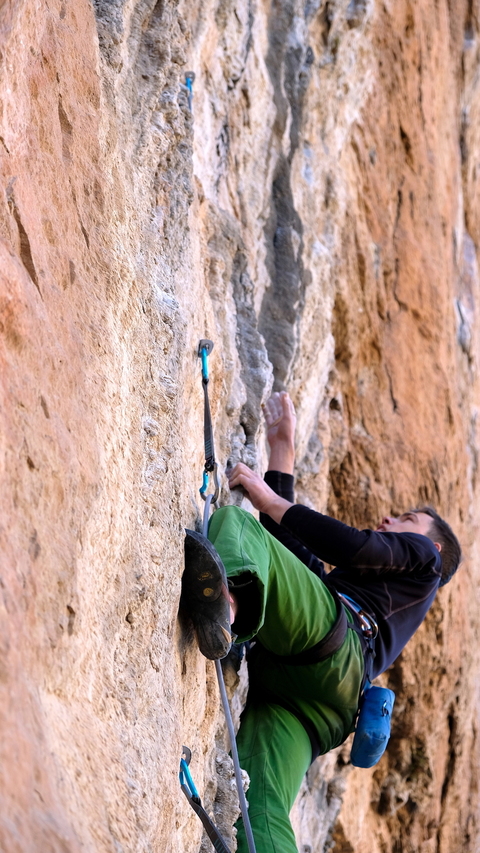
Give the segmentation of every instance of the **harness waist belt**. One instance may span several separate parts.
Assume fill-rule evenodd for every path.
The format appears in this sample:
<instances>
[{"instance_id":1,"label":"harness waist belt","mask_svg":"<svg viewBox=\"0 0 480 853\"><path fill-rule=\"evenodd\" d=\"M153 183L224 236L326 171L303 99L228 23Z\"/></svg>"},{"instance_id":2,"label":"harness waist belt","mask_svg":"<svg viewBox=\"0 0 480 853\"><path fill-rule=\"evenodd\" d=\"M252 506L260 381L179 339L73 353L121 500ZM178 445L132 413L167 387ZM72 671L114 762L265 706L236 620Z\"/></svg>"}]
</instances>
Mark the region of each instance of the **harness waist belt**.
<instances>
[{"instance_id":1,"label":"harness waist belt","mask_svg":"<svg viewBox=\"0 0 480 853\"><path fill-rule=\"evenodd\" d=\"M337 613L335 621L332 627L324 637L312 647L299 653L291 655L277 655L269 650L268 652L286 664L296 666L318 663L327 659L340 649L344 641L349 625L344 608L336 592L332 588L330 591L335 600L337 608Z\"/></svg>"},{"instance_id":2,"label":"harness waist belt","mask_svg":"<svg viewBox=\"0 0 480 853\"><path fill-rule=\"evenodd\" d=\"M299 653L290 655L278 655L268 649L269 654L277 658L287 665L300 666L322 662L339 650L344 642L348 627L360 635L364 645L374 640L378 633L378 626L372 615L367 613L351 598L331 588L328 589L335 600L337 608L337 613L335 621L332 627L324 637L312 647ZM345 611L346 606L355 619L353 623L348 622Z\"/></svg>"}]
</instances>

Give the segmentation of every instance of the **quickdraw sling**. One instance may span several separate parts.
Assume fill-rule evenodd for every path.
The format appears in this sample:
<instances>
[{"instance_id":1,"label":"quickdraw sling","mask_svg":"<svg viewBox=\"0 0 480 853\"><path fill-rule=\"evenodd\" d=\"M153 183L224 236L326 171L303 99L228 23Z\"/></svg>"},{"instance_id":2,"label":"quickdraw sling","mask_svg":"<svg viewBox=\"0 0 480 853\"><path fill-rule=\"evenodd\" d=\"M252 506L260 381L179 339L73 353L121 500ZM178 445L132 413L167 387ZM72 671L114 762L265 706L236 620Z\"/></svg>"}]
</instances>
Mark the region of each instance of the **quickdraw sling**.
<instances>
[{"instance_id":1,"label":"quickdraw sling","mask_svg":"<svg viewBox=\"0 0 480 853\"><path fill-rule=\"evenodd\" d=\"M180 764L180 771L179 776L181 788L191 806L199 817L207 834L211 841L217 853L231 853L219 831L202 805L200 797L195 785L189 769L189 765L191 760L191 752L189 748L184 746L182 749L182 758Z\"/></svg>"}]
</instances>

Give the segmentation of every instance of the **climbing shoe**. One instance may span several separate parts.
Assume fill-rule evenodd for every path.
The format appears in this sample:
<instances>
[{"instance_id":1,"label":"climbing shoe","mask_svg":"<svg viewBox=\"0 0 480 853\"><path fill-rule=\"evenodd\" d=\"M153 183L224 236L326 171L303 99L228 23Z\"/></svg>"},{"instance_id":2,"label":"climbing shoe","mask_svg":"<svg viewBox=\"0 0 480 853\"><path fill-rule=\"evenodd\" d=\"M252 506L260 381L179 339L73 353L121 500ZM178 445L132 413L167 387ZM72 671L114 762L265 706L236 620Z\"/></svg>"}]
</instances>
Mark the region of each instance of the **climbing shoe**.
<instances>
[{"instance_id":1,"label":"climbing shoe","mask_svg":"<svg viewBox=\"0 0 480 853\"><path fill-rule=\"evenodd\" d=\"M226 656L231 648L232 636L230 625L230 601L225 570L222 561L212 544L201 534L187 529L185 541L185 568L182 580L182 594L181 603L193 621L199 647L203 655L211 660L220 659Z\"/></svg>"}]
</instances>

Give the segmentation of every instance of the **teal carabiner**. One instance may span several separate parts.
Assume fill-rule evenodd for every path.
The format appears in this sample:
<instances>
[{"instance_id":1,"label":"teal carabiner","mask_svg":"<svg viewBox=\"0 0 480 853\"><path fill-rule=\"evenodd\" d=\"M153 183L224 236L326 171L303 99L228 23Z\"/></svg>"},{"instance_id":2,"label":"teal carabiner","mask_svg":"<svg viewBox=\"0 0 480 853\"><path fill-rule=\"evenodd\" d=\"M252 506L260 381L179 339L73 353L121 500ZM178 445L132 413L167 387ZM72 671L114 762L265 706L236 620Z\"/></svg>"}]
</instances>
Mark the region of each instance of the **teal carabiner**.
<instances>
[{"instance_id":1,"label":"teal carabiner","mask_svg":"<svg viewBox=\"0 0 480 853\"><path fill-rule=\"evenodd\" d=\"M208 352L206 348L207 347L203 347L201 351L202 369L202 377L203 381L208 382L209 378L208 371Z\"/></svg>"},{"instance_id":2,"label":"teal carabiner","mask_svg":"<svg viewBox=\"0 0 480 853\"><path fill-rule=\"evenodd\" d=\"M185 785L189 790L191 797L199 798L199 794L194 783L188 766L186 760L182 758L180 764L179 780L181 785Z\"/></svg>"},{"instance_id":3,"label":"teal carabiner","mask_svg":"<svg viewBox=\"0 0 480 853\"><path fill-rule=\"evenodd\" d=\"M220 484L218 476L218 467L215 462L213 473L213 478L215 490L212 499L214 503L217 501L220 493ZM202 485L199 490L199 492L203 500L206 500L206 491L208 487L209 483L209 474L205 469L203 472L203 480Z\"/></svg>"},{"instance_id":4,"label":"teal carabiner","mask_svg":"<svg viewBox=\"0 0 480 853\"><path fill-rule=\"evenodd\" d=\"M209 476L208 472L204 470L203 473L203 482L201 487L199 491L203 499L204 497L206 491L208 487L209 480Z\"/></svg>"},{"instance_id":5,"label":"teal carabiner","mask_svg":"<svg viewBox=\"0 0 480 853\"><path fill-rule=\"evenodd\" d=\"M192 112L193 94L193 85L195 78L195 73L192 71L186 73L185 78L185 85L188 92L188 104L190 112Z\"/></svg>"}]
</instances>

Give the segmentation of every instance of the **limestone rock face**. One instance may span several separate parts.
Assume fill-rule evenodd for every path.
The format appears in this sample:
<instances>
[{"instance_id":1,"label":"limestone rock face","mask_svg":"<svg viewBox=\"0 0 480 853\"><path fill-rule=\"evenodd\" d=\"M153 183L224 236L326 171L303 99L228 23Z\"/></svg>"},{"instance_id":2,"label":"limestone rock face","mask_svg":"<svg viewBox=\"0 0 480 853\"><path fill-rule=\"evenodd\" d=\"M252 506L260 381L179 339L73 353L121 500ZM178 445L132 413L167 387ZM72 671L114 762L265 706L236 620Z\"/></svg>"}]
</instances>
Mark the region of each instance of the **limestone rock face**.
<instances>
[{"instance_id":1,"label":"limestone rock face","mask_svg":"<svg viewBox=\"0 0 480 853\"><path fill-rule=\"evenodd\" d=\"M350 768L348 745L314 762L294 808L293 819L301 853L475 853L480 843L478 796L479 487L480 245L480 23L476 6L467 0L307 0L177 0L21 0L0 5L0 334L1 372L0 615L0 848L7 853L199 852L202 827L179 790L178 771L182 743L193 749L192 772L204 800L230 838L236 810L214 669L197 651L189 621L178 617L184 529L200 523L203 410L198 340L213 338L210 391L220 472L230 459L262 468L267 460L260 407L272 388L289 388L298 412L298 499L360 527L373 525L383 513L431 502L451 522L462 541L465 559L459 575L441 591L424 625L383 681L398 692L391 743L381 763L369 772ZM245 687L238 693L232 676L230 689L239 710ZM192 98L185 83L189 71L195 71ZM239 501L222 486L221 502Z\"/></svg>"}]
</instances>

